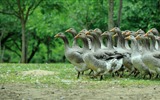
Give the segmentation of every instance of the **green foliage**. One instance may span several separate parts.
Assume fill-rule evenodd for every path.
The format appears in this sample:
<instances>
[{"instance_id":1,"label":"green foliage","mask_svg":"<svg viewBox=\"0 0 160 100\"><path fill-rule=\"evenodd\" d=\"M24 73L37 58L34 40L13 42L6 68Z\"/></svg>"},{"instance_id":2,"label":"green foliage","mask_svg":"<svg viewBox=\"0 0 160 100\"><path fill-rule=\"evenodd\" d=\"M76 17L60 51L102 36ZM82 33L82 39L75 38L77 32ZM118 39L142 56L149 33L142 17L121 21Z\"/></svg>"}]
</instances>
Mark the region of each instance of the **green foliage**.
<instances>
[{"instance_id":1,"label":"green foliage","mask_svg":"<svg viewBox=\"0 0 160 100\"><path fill-rule=\"evenodd\" d=\"M103 31L107 30L108 24L107 26L108 20L108 1L102 0L66 0L68 1L62 0L50 0L44 1L40 4L29 17L26 25L26 33L28 41L28 58L30 57L34 50L37 50L33 55L30 62L34 63L43 62L59 62L68 61L64 57L64 51L63 42L59 39L54 39L54 35L60 32L65 32L65 30L71 27L75 28L78 32L84 28L89 29L99 28ZM121 22L121 27L120 25L121 30L131 30L135 31L141 28L145 31L153 27L159 29L160 25L159 21L160 21L159 17L160 11L160 0L132 0L126 1L128 0L123 0L123 4ZM10 58L9 62L19 62L21 53L21 25L19 20L15 16L11 15L15 9L16 12L19 8L15 5L16 1L11 1L13 6L9 6L7 2L8 0L0 0L0 34L4 33L1 41L3 41L1 47L1 55L4 49L4 58ZM22 0L21 3L23 3L24 9L24 14L29 6L24 5L36 4L37 0L30 0L26 1ZM119 5L119 1L114 1L115 4L114 9L114 20L116 24L118 13ZM69 40L70 44L72 44L73 38L70 34L65 34ZM6 10L9 15L7 15L1 12ZM14 35L10 35L11 32ZM38 44L40 40L40 46Z\"/></svg>"}]
</instances>

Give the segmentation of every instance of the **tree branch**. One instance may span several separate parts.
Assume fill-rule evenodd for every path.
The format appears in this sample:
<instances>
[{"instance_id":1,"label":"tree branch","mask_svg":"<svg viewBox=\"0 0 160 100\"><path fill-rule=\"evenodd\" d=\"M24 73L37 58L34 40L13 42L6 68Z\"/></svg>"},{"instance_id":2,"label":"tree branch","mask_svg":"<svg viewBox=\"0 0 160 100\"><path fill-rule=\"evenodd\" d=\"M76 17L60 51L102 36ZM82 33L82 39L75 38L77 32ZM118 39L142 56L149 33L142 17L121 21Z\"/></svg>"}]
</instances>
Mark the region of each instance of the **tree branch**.
<instances>
[{"instance_id":1,"label":"tree branch","mask_svg":"<svg viewBox=\"0 0 160 100\"><path fill-rule=\"evenodd\" d=\"M38 51L40 43L41 43L41 40L39 39L36 46L34 47L33 48L31 53L27 61L28 64L34 56L37 51Z\"/></svg>"},{"instance_id":2,"label":"tree branch","mask_svg":"<svg viewBox=\"0 0 160 100\"><path fill-rule=\"evenodd\" d=\"M19 51L21 51L21 49L16 41L13 40L14 44L15 44Z\"/></svg>"},{"instance_id":3,"label":"tree branch","mask_svg":"<svg viewBox=\"0 0 160 100\"><path fill-rule=\"evenodd\" d=\"M31 12L29 14L30 16L33 12L39 5L43 0L40 0L33 8Z\"/></svg>"},{"instance_id":4,"label":"tree branch","mask_svg":"<svg viewBox=\"0 0 160 100\"><path fill-rule=\"evenodd\" d=\"M13 5L15 4L9 2L9 0L5 0L9 6L10 8L11 6L11 10L12 9L15 16L18 17L20 17L18 15L18 11L15 10Z\"/></svg>"},{"instance_id":5,"label":"tree branch","mask_svg":"<svg viewBox=\"0 0 160 100\"><path fill-rule=\"evenodd\" d=\"M19 17L16 13L10 12L0 11L0 13L9 15L13 15L19 18Z\"/></svg>"},{"instance_id":6,"label":"tree branch","mask_svg":"<svg viewBox=\"0 0 160 100\"><path fill-rule=\"evenodd\" d=\"M18 50L14 50L7 46L5 46L6 48L7 49L15 53L20 57L22 56L16 51Z\"/></svg>"},{"instance_id":7,"label":"tree branch","mask_svg":"<svg viewBox=\"0 0 160 100\"><path fill-rule=\"evenodd\" d=\"M23 11L21 7L20 0L17 0L17 4L19 9L18 14L21 20L21 18L24 18L23 13Z\"/></svg>"}]
</instances>

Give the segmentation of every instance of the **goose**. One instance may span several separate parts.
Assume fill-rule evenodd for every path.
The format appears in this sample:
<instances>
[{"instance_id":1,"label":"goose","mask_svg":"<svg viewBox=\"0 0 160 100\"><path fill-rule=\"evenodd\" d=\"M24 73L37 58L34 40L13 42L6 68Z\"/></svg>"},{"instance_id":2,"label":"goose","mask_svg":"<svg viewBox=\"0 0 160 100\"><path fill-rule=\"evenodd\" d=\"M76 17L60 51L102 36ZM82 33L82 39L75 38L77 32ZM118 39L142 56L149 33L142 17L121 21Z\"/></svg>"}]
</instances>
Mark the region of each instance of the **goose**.
<instances>
[{"instance_id":1,"label":"goose","mask_svg":"<svg viewBox=\"0 0 160 100\"><path fill-rule=\"evenodd\" d=\"M136 74L138 71L133 65L131 61L131 52L131 48L129 46L128 50L130 51L129 53L126 53L126 55L123 59L123 64L126 68L128 72L129 70L129 75L128 76L132 75L134 72L134 74L136 78ZM125 30L127 31L125 31L122 33L124 36L125 37L132 35L132 36L136 36L135 32L133 31ZM126 39L125 38L125 43L127 40L127 44L129 41ZM126 48L127 48L127 47L126 46Z\"/></svg>"},{"instance_id":2,"label":"goose","mask_svg":"<svg viewBox=\"0 0 160 100\"><path fill-rule=\"evenodd\" d=\"M152 32L153 33L155 37L159 37L160 35L157 29L155 28L150 29L147 33L150 32ZM160 41L156 41L156 46L155 44L156 48L157 49L159 50L160 44L158 42Z\"/></svg>"},{"instance_id":3,"label":"goose","mask_svg":"<svg viewBox=\"0 0 160 100\"><path fill-rule=\"evenodd\" d=\"M125 45L126 49L130 50L131 49L129 45L128 40L125 40ZM126 37L126 33L130 32L128 31L130 30L124 30L126 31L122 31L123 38L124 37Z\"/></svg>"},{"instance_id":4,"label":"goose","mask_svg":"<svg viewBox=\"0 0 160 100\"><path fill-rule=\"evenodd\" d=\"M94 31L95 32L98 34L100 43L101 45L101 49L107 48L106 47L104 44L101 36L102 32L99 28L95 28Z\"/></svg>"},{"instance_id":5,"label":"goose","mask_svg":"<svg viewBox=\"0 0 160 100\"><path fill-rule=\"evenodd\" d=\"M153 51L157 51L156 46L156 37L155 36L152 32L148 32L144 35L150 38L150 51L155 52ZM158 48L158 47L157 46L157 48Z\"/></svg>"},{"instance_id":6,"label":"goose","mask_svg":"<svg viewBox=\"0 0 160 100\"><path fill-rule=\"evenodd\" d=\"M86 63L88 67L94 71L94 75L95 77L100 76L100 80L104 79L103 78L103 76L105 72L109 72L113 70L111 66L117 61L117 59L113 59L113 56L111 57L110 57L107 55L100 53L92 52L88 49L86 47L85 51L86 50L84 54L83 55L83 59L85 63ZM86 45L87 43L86 34L79 32L81 33L77 34L78 35L74 37L77 39L78 38L81 38L84 44ZM101 55L106 56L109 58L107 59L104 60L103 57L99 56ZM117 55L115 56L114 56L115 58L119 58L123 55Z\"/></svg>"},{"instance_id":7,"label":"goose","mask_svg":"<svg viewBox=\"0 0 160 100\"><path fill-rule=\"evenodd\" d=\"M115 49L120 53L128 53L131 51L129 50L125 47L125 41L124 36L123 36L121 31L118 27L115 27L109 31L112 32L117 33L118 37L117 43L117 47Z\"/></svg>"},{"instance_id":8,"label":"goose","mask_svg":"<svg viewBox=\"0 0 160 100\"><path fill-rule=\"evenodd\" d=\"M135 33L136 35L141 34L145 34L145 32L141 29L137 30Z\"/></svg>"},{"instance_id":9,"label":"goose","mask_svg":"<svg viewBox=\"0 0 160 100\"><path fill-rule=\"evenodd\" d=\"M63 35L65 34L61 32L57 34L53 37L57 38L61 38L63 40L64 44L64 52L65 56L68 60L70 62L74 65L76 71L78 72L77 77L78 78L79 78L81 71L83 73L85 71L89 69L84 62L82 58L82 52L77 51L76 48L71 47L69 46L69 42L65 35Z\"/></svg>"},{"instance_id":10,"label":"goose","mask_svg":"<svg viewBox=\"0 0 160 100\"><path fill-rule=\"evenodd\" d=\"M66 32L71 33L74 38L77 34L77 32L74 28L70 28L65 31ZM75 47L79 49L81 47L79 47L76 39L74 39L72 45L72 47Z\"/></svg>"},{"instance_id":11,"label":"goose","mask_svg":"<svg viewBox=\"0 0 160 100\"><path fill-rule=\"evenodd\" d=\"M70 28L65 31L66 32L71 33L74 38L77 34L78 34L76 30L74 28ZM75 47L80 51L80 47L77 42L77 38L76 40L75 38L72 44L72 47L76 48ZM91 48L91 44L90 39L86 39L89 41L89 48ZM81 32L87 32L87 29L82 29Z\"/></svg>"},{"instance_id":12,"label":"goose","mask_svg":"<svg viewBox=\"0 0 160 100\"><path fill-rule=\"evenodd\" d=\"M157 42L157 50L160 51L160 36L156 36L155 38Z\"/></svg>"},{"instance_id":13,"label":"goose","mask_svg":"<svg viewBox=\"0 0 160 100\"><path fill-rule=\"evenodd\" d=\"M100 38L100 34L97 34L94 30L90 30L84 34L89 35L91 35L93 38L94 42L93 46L95 49L96 52L98 50L101 49L101 44L99 36Z\"/></svg>"},{"instance_id":14,"label":"goose","mask_svg":"<svg viewBox=\"0 0 160 100\"><path fill-rule=\"evenodd\" d=\"M160 36L160 35L157 29L155 28L153 28L148 31L151 32L155 35L158 36Z\"/></svg>"},{"instance_id":15,"label":"goose","mask_svg":"<svg viewBox=\"0 0 160 100\"><path fill-rule=\"evenodd\" d=\"M115 51L113 43L112 35L113 34L108 31L106 31L102 33L101 36L102 37L106 38L106 49L108 50Z\"/></svg>"},{"instance_id":16,"label":"goose","mask_svg":"<svg viewBox=\"0 0 160 100\"><path fill-rule=\"evenodd\" d=\"M148 65L148 66L154 70L156 70L157 76L160 74L160 51L156 50L158 51L154 51L148 52L143 55L143 59L144 63ZM145 36L155 36L151 33L153 32L147 32Z\"/></svg>"},{"instance_id":17,"label":"goose","mask_svg":"<svg viewBox=\"0 0 160 100\"><path fill-rule=\"evenodd\" d=\"M144 35L140 34L136 36L136 39L140 41L142 47L142 51L144 52L141 52L142 56L143 57L141 57L143 62L147 65L149 69L152 74L156 74L157 72L156 71L156 67L150 66L146 63L145 62L146 59L149 59L144 57L148 57L146 55L147 53L147 55L152 53L153 52L150 48L150 41L145 33Z\"/></svg>"},{"instance_id":18,"label":"goose","mask_svg":"<svg viewBox=\"0 0 160 100\"><path fill-rule=\"evenodd\" d=\"M113 39L112 39L112 35L113 33L109 32L109 31L105 31L105 32L103 32L103 34L101 34L102 37L105 37L107 41L106 42L107 43L106 50L110 52L112 51L112 52L116 52L116 50L114 49L114 46L113 46ZM117 63L117 65L119 64L119 66L116 66L116 68L114 68L115 69L115 72L119 74L119 71L122 71L122 74L118 76L122 76L123 75L124 67L123 67L123 64L125 66L121 58L121 60L119 60L119 62L116 62ZM125 59L125 57L122 58ZM127 63L128 64L128 63ZM121 65L121 66L120 65ZM113 72L114 72L114 71ZM117 71L117 72L116 71Z\"/></svg>"},{"instance_id":19,"label":"goose","mask_svg":"<svg viewBox=\"0 0 160 100\"><path fill-rule=\"evenodd\" d=\"M143 76L144 74L143 78L145 78L146 74L147 76L148 74L151 79L151 74L149 70L148 66L146 66L143 62L141 56L142 58L142 56L139 49L138 48L138 44L136 38L133 36L131 35L127 37L124 39L131 40L131 51L132 49L131 57L131 61L133 65L136 69L138 69L139 72L135 75L138 75L139 73L140 72Z\"/></svg>"},{"instance_id":20,"label":"goose","mask_svg":"<svg viewBox=\"0 0 160 100\"><path fill-rule=\"evenodd\" d=\"M122 31L117 27L115 27L109 31L116 33L118 35L117 46L116 48L115 46L115 49L116 51L125 55L126 55L123 59L123 64L130 72L129 76L136 71L135 66L134 68L131 62L131 56L130 58L131 54L131 50L126 48L125 45L125 38L124 40L125 37L124 32L122 35ZM128 32L127 30L126 32Z\"/></svg>"}]
</instances>

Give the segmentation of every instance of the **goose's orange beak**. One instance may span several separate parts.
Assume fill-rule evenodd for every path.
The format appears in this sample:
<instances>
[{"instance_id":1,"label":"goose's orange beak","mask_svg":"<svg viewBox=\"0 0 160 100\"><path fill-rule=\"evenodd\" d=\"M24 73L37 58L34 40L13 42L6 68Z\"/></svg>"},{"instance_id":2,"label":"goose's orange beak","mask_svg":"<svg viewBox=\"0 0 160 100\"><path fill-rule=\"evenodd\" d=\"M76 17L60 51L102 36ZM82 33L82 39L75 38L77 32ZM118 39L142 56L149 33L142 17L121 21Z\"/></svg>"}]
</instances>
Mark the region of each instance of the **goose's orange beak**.
<instances>
[{"instance_id":1,"label":"goose's orange beak","mask_svg":"<svg viewBox=\"0 0 160 100\"><path fill-rule=\"evenodd\" d=\"M94 32L98 31L96 30L98 29L94 29Z\"/></svg>"},{"instance_id":2,"label":"goose's orange beak","mask_svg":"<svg viewBox=\"0 0 160 100\"><path fill-rule=\"evenodd\" d=\"M115 37L119 35L117 33L112 36Z\"/></svg>"},{"instance_id":3,"label":"goose's orange beak","mask_svg":"<svg viewBox=\"0 0 160 100\"><path fill-rule=\"evenodd\" d=\"M138 34L135 38L137 39L135 40L139 40L140 38L140 36Z\"/></svg>"},{"instance_id":4,"label":"goose's orange beak","mask_svg":"<svg viewBox=\"0 0 160 100\"><path fill-rule=\"evenodd\" d=\"M114 28L110 30L110 32L114 32L115 30L115 28Z\"/></svg>"},{"instance_id":5,"label":"goose's orange beak","mask_svg":"<svg viewBox=\"0 0 160 100\"><path fill-rule=\"evenodd\" d=\"M122 32L122 35L125 35L126 33L127 32Z\"/></svg>"},{"instance_id":6,"label":"goose's orange beak","mask_svg":"<svg viewBox=\"0 0 160 100\"><path fill-rule=\"evenodd\" d=\"M54 36L55 38L59 37L59 34L57 34Z\"/></svg>"},{"instance_id":7,"label":"goose's orange beak","mask_svg":"<svg viewBox=\"0 0 160 100\"><path fill-rule=\"evenodd\" d=\"M89 35L91 33L88 31L84 34Z\"/></svg>"},{"instance_id":8,"label":"goose's orange beak","mask_svg":"<svg viewBox=\"0 0 160 100\"><path fill-rule=\"evenodd\" d=\"M78 34L73 38L76 39L79 37L79 34Z\"/></svg>"},{"instance_id":9,"label":"goose's orange beak","mask_svg":"<svg viewBox=\"0 0 160 100\"><path fill-rule=\"evenodd\" d=\"M126 39L124 40L129 40L130 38L130 36L128 36L124 38Z\"/></svg>"},{"instance_id":10,"label":"goose's orange beak","mask_svg":"<svg viewBox=\"0 0 160 100\"><path fill-rule=\"evenodd\" d=\"M69 29L64 32L70 32L70 29Z\"/></svg>"},{"instance_id":11,"label":"goose's orange beak","mask_svg":"<svg viewBox=\"0 0 160 100\"><path fill-rule=\"evenodd\" d=\"M154 30L152 29L150 30L148 31L151 32ZM147 31L147 33L148 33L148 32Z\"/></svg>"},{"instance_id":12,"label":"goose's orange beak","mask_svg":"<svg viewBox=\"0 0 160 100\"><path fill-rule=\"evenodd\" d=\"M129 33L128 31L125 35L127 36L131 34L130 30Z\"/></svg>"},{"instance_id":13,"label":"goose's orange beak","mask_svg":"<svg viewBox=\"0 0 160 100\"><path fill-rule=\"evenodd\" d=\"M145 35L144 33L144 37L147 37L148 35L148 31Z\"/></svg>"}]
</instances>

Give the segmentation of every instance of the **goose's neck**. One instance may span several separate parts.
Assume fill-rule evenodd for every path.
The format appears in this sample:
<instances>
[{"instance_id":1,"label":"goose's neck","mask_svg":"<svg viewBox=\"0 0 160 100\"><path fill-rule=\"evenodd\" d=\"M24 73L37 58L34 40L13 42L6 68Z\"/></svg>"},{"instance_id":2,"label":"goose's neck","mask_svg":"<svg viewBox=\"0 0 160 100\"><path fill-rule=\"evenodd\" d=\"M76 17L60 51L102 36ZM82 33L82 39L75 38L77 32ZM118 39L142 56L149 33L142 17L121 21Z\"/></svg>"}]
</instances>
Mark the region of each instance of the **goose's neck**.
<instances>
[{"instance_id":1,"label":"goose's neck","mask_svg":"<svg viewBox=\"0 0 160 100\"><path fill-rule=\"evenodd\" d=\"M137 55L141 54L140 53L139 49L138 48L138 42L136 40L132 40L131 43L132 56Z\"/></svg>"},{"instance_id":2,"label":"goose's neck","mask_svg":"<svg viewBox=\"0 0 160 100\"><path fill-rule=\"evenodd\" d=\"M64 46L65 50L69 48L70 48L68 39L66 37L62 37L63 43L64 41Z\"/></svg>"},{"instance_id":3,"label":"goose's neck","mask_svg":"<svg viewBox=\"0 0 160 100\"><path fill-rule=\"evenodd\" d=\"M130 49L128 42L128 40L125 40L125 48Z\"/></svg>"},{"instance_id":4,"label":"goose's neck","mask_svg":"<svg viewBox=\"0 0 160 100\"><path fill-rule=\"evenodd\" d=\"M158 46L158 50L160 50L160 40L157 40Z\"/></svg>"},{"instance_id":5,"label":"goose's neck","mask_svg":"<svg viewBox=\"0 0 160 100\"><path fill-rule=\"evenodd\" d=\"M118 33L118 36L117 47L124 48L125 48L125 41L121 33Z\"/></svg>"},{"instance_id":6,"label":"goose's neck","mask_svg":"<svg viewBox=\"0 0 160 100\"><path fill-rule=\"evenodd\" d=\"M82 39L83 43L83 49L85 50L89 50L89 46L87 38L84 38Z\"/></svg>"},{"instance_id":7,"label":"goose's neck","mask_svg":"<svg viewBox=\"0 0 160 100\"><path fill-rule=\"evenodd\" d=\"M113 49L113 41L111 36L107 36L107 48L112 49Z\"/></svg>"},{"instance_id":8,"label":"goose's neck","mask_svg":"<svg viewBox=\"0 0 160 100\"><path fill-rule=\"evenodd\" d=\"M156 49L155 47L156 41L155 37L151 37L150 43L151 41L150 48L151 51L157 50Z\"/></svg>"},{"instance_id":9,"label":"goose's neck","mask_svg":"<svg viewBox=\"0 0 160 100\"><path fill-rule=\"evenodd\" d=\"M101 47L105 47L104 42L103 44L103 40L101 36L99 36L99 40L101 45Z\"/></svg>"},{"instance_id":10,"label":"goose's neck","mask_svg":"<svg viewBox=\"0 0 160 100\"><path fill-rule=\"evenodd\" d=\"M78 45L77 40L78 39L74 39L72 44L73 46L77 46Z\"/></svg>"},{"instance_id":11,"label":"goose's neck","mask_svg":"<svg viewBox=\"0 0 160 100\"><path fill-rule=\"evenodd\" d=\"M142 50L143 52L147 52L150 51L149 46L150 48L150 44L148 40L140 40L140 43L138 44L141 44Z\"/></svg>"},{"instance_id":12,"label":"goose's neck","mask_svg":"<svg viewBox=\"0 0 160 100\"><path fill-rule=\"evenodd\" d=\"M92 51L96 51L95 45L95 41L92 39L94 38L90 39L91 41L90 40L91 44L91 49Z\"/></svg>"},{"instance_id":13,"label":"goose's neck","mask_svg":"<svg viewBox=\"0 0 160 100\"><path fill-rule=\"evenodd\" d=\"M101 44L98 36L97 35L93 35L95 42L95 46L94 44L95 48L100 49L101 48Z\"/></svg>"},{"instance_id":14,"label":"goose's neck","mask_svg":"<svg viewBox=\"0 0 160 100\"><path fill-rule=\"evenodd\" d=\"M77 46L78 45L77 40L78 39L74 39L72 45L73 46ZM77 34L77 32L73 32L71 33L74 38Z\"/></svg>"}]
</instances>

